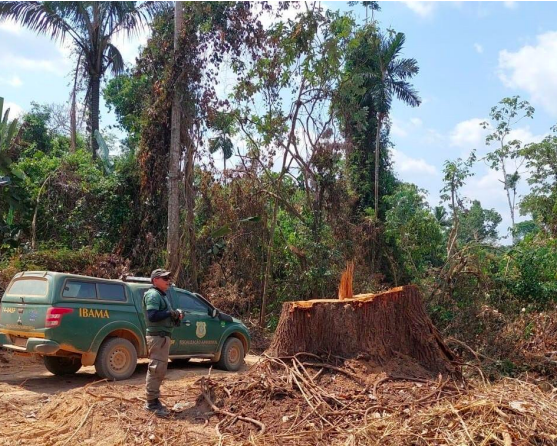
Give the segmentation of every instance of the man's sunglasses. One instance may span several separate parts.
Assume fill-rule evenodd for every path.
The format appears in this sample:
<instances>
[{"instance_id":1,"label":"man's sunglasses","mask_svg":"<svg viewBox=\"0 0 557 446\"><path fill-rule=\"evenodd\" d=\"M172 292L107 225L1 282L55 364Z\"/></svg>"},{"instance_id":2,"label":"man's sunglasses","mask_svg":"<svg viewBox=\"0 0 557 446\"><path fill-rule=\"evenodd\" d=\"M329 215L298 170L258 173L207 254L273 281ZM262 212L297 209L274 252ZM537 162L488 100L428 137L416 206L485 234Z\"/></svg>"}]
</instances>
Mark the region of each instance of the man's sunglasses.
<instances>
[{"instance_id":1,"label":"man's sunglasses","mask_svg":"<svg viewBox=\"0 0 557 446\"><path fill-rule=\"evenodd\" d=\"M165 277L161 277L159 278L165 281L169 281L171 280L170 277L166 276Z\"/></svg>"}]
</instances>

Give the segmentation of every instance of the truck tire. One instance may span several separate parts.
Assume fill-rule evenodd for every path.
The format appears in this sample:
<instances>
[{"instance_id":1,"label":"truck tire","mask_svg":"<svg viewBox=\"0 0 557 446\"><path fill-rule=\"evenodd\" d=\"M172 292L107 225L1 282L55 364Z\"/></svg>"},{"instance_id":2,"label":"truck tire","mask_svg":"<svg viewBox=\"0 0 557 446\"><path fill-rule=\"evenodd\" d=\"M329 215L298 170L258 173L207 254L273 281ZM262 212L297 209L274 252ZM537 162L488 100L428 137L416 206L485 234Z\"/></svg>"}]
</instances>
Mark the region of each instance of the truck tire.
<instances>
[{"instance_id":1,"label":"truck tire","mask_svg":"<svg viewBox=\"0 0 557 446\"><path fill-rule=\"evenodd\" d=\"M51 356L43 356L43 360L46 368L50 372L55 375L64 375L75 374L82 366L80 358L61 357Z\"/></svg>"},{"instance_id":2,"label":"truck tire","mask_svg":"<svg viewBox=\"0 0 557 446\"><path fill-rule=\"evenodd\" d=\"M102 378L110 380L124 380L130 377L135 371L137 364L137 353L133 344L129 341L122 338L112 337L105 340L99 349L95 363L95 368L98 375Z\"/></svg>"},{"instance_id":3,"label":"truck tire","mask_svg":"<svg viewBox=\"0 0 557 446\"><path fill-rule=\"evenodd\" d=\"M238 371L244 363L244 349L243 344L240 339L233 337L229 337L225 342L222 348L221 353L220 359L217 363L217 367L229 371Z\"/></svg>"}]
</instances>

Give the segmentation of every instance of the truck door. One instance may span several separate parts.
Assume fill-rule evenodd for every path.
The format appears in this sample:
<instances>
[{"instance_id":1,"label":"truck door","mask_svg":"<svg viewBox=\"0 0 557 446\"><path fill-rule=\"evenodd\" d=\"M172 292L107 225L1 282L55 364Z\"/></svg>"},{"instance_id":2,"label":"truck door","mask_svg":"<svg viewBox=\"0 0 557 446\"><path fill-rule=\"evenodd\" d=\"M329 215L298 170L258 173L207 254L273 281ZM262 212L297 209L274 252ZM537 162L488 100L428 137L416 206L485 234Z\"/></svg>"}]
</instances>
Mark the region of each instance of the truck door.
<instances>
[{"instance_id":1,"label":"truck door","mask_svg":"<svg viewBox=\"0 0 557 446\"><path fill-rule=\"evenodd\" d=\"M173 304L175 309L181 309L186 313L180 327L177 327L174 331L173 337L175 341L176 354L186 355L205 354L215 354L223 329L218 318L213 318L208 314L209 308L206 304L192 294L184 290L173 289Z\"/></svg>"}]
</instances>

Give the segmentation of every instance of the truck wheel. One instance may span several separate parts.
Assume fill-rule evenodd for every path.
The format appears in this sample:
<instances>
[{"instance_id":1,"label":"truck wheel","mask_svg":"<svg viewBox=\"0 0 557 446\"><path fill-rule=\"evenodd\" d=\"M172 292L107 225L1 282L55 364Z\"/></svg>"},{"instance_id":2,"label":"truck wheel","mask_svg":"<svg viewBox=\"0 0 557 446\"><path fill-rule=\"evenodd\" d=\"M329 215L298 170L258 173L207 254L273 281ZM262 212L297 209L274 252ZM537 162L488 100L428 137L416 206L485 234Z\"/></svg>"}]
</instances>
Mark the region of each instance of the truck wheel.
<instances>
[{"instance_id":1,"label":"truck wheel","mask_svg":"<svg viewBox=\"0 0 557 446\"><path fill-rule=\"evenodd\" d=\"M80 358L61 357L51 356L43 356L43 360L46 368L50 372L55 375L64 375L75 374L82 366Z\"/></svg>"},{"instance_id":2,"label":"truck wheel","mask_svg":"<svg viewBox=\"0 0 557 446\"><path fill-rule=\"evenodd\" d=\"M243 343L239 339L234 337L229 337L225 342L221 351L220 359L217 363L218 367L228 371L238 371L244 363L244 350Z\"/></svg>"},{"instance_id":3,"label":"truck wheel","mask_svg":"<svg viewBox=\"0 0 557 446\"><path fill-rule=\"evenodd\" d=\"M127 340L122 338L113 337L105 340L99 350L95 363L95 368L98 375L102 378L110 380L123 380L129 378L135 371L137 364L137 353L135 348L132 343Z\"/></svg>"}]
</instances>

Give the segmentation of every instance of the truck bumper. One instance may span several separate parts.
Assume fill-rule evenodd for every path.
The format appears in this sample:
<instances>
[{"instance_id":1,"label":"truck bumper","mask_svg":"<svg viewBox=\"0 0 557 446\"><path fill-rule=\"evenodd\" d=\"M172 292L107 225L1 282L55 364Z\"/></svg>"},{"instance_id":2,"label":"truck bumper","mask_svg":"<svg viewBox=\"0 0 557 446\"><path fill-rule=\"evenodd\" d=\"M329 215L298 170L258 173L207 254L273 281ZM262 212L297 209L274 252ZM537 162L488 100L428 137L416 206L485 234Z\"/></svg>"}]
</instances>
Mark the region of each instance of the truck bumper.
<instances>
[{"instance_id":1,"label":"truck bumper","mask_svg":"<svg viewBox=\"0 0 557 446\"><path fill-rule=\"evenodd\" d=\"M55 353L60 349L60 345L56 342L51 340L36 338L29 338L27 345L27 351L42 354L51 355Z\"/></svg>"},{"instance_id":2,"label":"truck bumper","mask_svg":"<svg viewBox=\"0 0 557 446\"><path fill-rule=\"evenodd\" d=\"M2 333L0 333L0 347L1 347L5 344L9 344L10 342L8 336Z\"/></svg>"},{"instance_id":3,"label":"truck bumper","mask_svg":"<svg viewBox=\"0 0 557 446\"><path fill-rule=\"evenodd\" d=\"M56 342L42 338L28 338L27 342L25 346L14 345L10 343L2 343L0 347L17 352L36 353L38 354L49 355L55 354L60 349L60 345Z\"/></svg>"}]
</instances>

